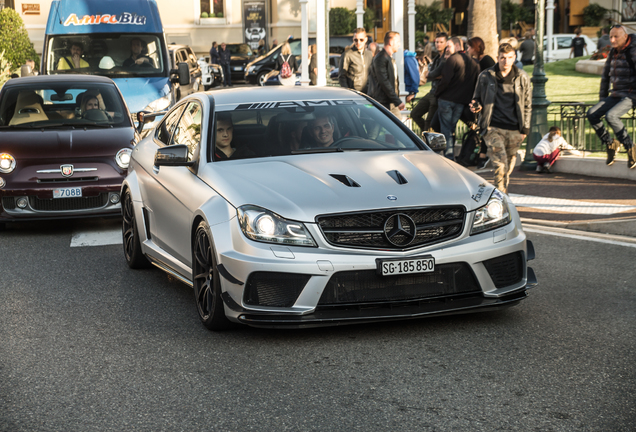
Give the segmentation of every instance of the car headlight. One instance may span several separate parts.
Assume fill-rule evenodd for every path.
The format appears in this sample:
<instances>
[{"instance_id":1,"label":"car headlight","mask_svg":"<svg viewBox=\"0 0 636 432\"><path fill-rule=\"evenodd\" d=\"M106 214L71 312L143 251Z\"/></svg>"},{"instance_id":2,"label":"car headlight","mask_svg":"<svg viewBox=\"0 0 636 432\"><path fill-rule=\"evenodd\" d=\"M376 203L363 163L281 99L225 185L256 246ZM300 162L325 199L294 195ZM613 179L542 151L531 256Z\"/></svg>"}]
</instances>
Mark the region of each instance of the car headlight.
<instances>
[{"instance_id":1,"label":"car headlight","mask_svg":"<svg viewBox=\"0 0 636 432\"><path fill-rule=\"evenodd\" d=\"M486 205L476 210L471 230L471 235L480 233L499 227L506 225L511 221L511 217L505 197L499 190L495 189Z\"/></svg>"},{"instance_id":2,"label":"car headlight","mask_svg":"<svg viewBox=\"0 0 636 432\"><path fill-rule=\"evenodd\" d=\"M168 108L172 103L172 95L171 93L163 97L155 100L146 106L142 111L153 112L162 111Z\"/></svg>"},{"instance_id":3,"label":"car headlight","mask_svg":"<svg viewBox=\"0 0 636 432\"><path fill-rule=\"evenodd\" d=\"M316 244L311 235L303 224L299 222L287 220L276 214L263 208L251 205L246 205L238 208L237 212L241 229L246 236L253 240L271 243L316 247Z\"/></svg>"},{"instance_id":4,"label":"car headlight","mask_svg":"<svg viewBox=\"0 0 636 432\"><path fill-rule=\"evenodd\" d=\"M7 153L1 153L0 156L0 172L6 174L10 173L15 169L16 163L15 158L11 155Z\"/></svg>"},{"instance_id":5,"label":"car headlight","mask_svg":"<svg viewBox=\"0 0 636 432\"><path fill-rule=\"evenodd\" d=\"M116 157L115 155L115 160L118 166L123 169L127 169L131 158L132 150L128 148L123 148L117 152Z\"/></svg>"},{"instance_id":6,"label":"car headlight","mask_svg":"<svg viewBox=\"0 0 636 432\"><path fill-rule=\"evenodd\" d=\"M215 73L219 73L219 69L216 67L212 67L211 70Z\"/></svg>"},{"instance_id":7,"label":"car headlight","mask_svg":"<svg viewBox=\"0 0 636 432\"><path fill-rule=\"evenodd\" d=\"M256 67L257 66L250 66L247 70L248 73L251 73L255 71Z\"/></svg>"}]
</instances>

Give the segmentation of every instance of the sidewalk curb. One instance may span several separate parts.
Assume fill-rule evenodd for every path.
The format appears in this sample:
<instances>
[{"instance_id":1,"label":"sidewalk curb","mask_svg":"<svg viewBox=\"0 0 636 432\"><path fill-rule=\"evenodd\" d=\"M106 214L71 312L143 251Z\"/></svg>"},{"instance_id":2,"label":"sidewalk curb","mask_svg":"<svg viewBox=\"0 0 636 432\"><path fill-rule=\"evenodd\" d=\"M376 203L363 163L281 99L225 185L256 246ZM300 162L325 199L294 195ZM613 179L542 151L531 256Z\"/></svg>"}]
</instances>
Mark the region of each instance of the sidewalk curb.
<instances>
[{"instance_id":1,"label":"sidewalk curb","mask_svg":"<svg viewBox=\"0 0 636 432\"><path fill-rule=\"evenodd\" d=\"M585 158L578 156L562 156L556 161L552 167L553 172L569 173L597 177L601 177L621 179L636 181L636 169L627 169L627 160L616 160L613 165L607 166L604 158L590 157Z\"/></svg>"},{"instance_id":2,"label":"sidewalk curb","mask_svg":"<svg viewBox=\"0 0 636 432\"><path fill-rule=\"evenodd\" d=\"M617 219L613 220L605 221L565 222L550 221L537 219L525 218L521 218L522 223L532 224L555 228L567 229L613 235L629 237L636 239L636 218Z\"/></svg>"}]
</instances>

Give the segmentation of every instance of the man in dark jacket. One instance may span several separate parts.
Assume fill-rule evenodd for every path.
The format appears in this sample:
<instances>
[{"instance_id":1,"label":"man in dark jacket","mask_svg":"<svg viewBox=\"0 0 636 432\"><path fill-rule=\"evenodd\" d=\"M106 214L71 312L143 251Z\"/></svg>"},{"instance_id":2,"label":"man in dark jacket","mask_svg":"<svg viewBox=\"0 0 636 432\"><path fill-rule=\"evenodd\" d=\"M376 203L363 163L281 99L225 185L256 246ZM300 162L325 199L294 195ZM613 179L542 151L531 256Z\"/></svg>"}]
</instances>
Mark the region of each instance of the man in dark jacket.
<instances>
[{"instance_id":1,"label":"man in dark jacket","mask_svg":"<svg viewBox=\"0 0 636 432\"><path fill-rule=\"evenodd\" d=\"M225 42L222 42L219 49L218 48L219 63L223 69L225 82L224 81L225 86L232 86L231 79L231 70L230 66L231 56L230 50L227 47Z\"/></svg>"},{"instance_id":2,"label":"man in dark jacket","mask_svg":"<svg viewBox=\"0 0 636 432\"><path fill-rule=\"evenodd\" d=\"M399 84L397 74L397 68L392 56L400 48L400 36L398 32L390 31L385 34L384 41L384 47L373 59L370 75L372 75L372 84L368 94L393 113L396 117L401 118L400 111L404 109L405 105L399 97Z\"/></svg>"},{"instance_id":3,"label":"man in dark jacket","mask_svg":"<svg viewBox=\"0 0 636 432\"><path fill-rule=\"evenodd\" d=\"M426 79L431 82L431 91L419 100L418 104L414 107L411 113L411 117L416 124L420 127L421 131L428 131L430 127L431 121L437 109L437 100L435 96L435 92L437 88L446 59L444 55L448 36L445 32L439 32L434 41L438 54L434 59L429 67L429 72ZM426 113L426 119L423 118Z\"/></svg>"},{"instance_id":4,"label":"man in dark jacket","mask_svg":"<svg viewBox=\"0 0 636 432\"><path fill-rule=\"evenodd\" d=\"M445 136L447 143L445 156L454 161L454 148L453 133L464 109L470 102L480 70L479 64L464 52L462 40L454 36L450 41L454 44L456 52L447 59L442 72L442 77L435 93L438 100L438 111L440 120L441 132Z\"/></svg>"},{"instance_id":5,"label":"man in dark jacket","mask_svg":"<svg viewBox=\"0 0 636 432\"><path fill-rule=\"evenodd\" d=\"M338 76L341 87L354 89L367 94L367 83L369 70L373 57L372 52L366 49L367 37L366 32L364 28L357 28L354 32L353 43L350 47L346 49L340 60Z\"/></svg>"},{"instance_id":6,"label":"man in dark jacket","mask_svg":"<svg viewBox=\"0 0 636 432\"><path fill-rule=\"evenodd\" d=\"M479 76L471 105L471 111L475 113L481 111L479 119L479 125L488 150L488 154L495 170L493 183L500 191L507 193L510 174L515 166L517 151L528 133L530 128L532 95L530 78L522 69L518 69L514 64L516 60L516 51L510 44L504 43L499 46L498 61L496 65L483 71Z\"/></svg>"},{"instance_id":7,"label":"man in dark jacket","mask_svg":"<svg viewBox=\"0 0 636 432\"><path fill-rule=\"evenodd\" d=\"M626 128L621 121L621 116L633 108L636 97L636 34L628 35L625 26L615 26L610 31L610 41L612 45L603 70L600 87L600 102L588 110L587 115L588 120L607 149L607 165L613 165L616 151L620 148L621 143L628 152L628 168L633 169L636 165L636 148ZM616 138L613 141L602 120L603 115L614 132ZM610 81L612 86L610 91Z\"/></svg>"},{"instance_id":8,"label":"man in dark jacket","mask_svg":"<svg viewBox=\"0 0 636 432\"><path fill-rule=\"evenodd\" d=\"M216 41L214 41L213 43L212 41L212 46L209 52L210 56L210 64L219 64L219 58L218 49Z\"/></svg>"}]
</instances>

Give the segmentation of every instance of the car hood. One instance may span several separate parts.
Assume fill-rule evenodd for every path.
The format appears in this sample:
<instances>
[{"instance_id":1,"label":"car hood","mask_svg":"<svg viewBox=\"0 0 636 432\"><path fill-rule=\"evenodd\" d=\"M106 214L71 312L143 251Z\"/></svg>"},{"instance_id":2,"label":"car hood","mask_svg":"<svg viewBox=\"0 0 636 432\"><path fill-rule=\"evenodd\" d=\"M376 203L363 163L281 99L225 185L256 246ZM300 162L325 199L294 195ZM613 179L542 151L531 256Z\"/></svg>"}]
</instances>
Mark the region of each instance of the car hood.
<instances>
[{"instance_id":1,"label":"car hood","mask_svg":"<svg viewBox=\"0 0 636 432\"><path fill-rule=\"evenodd\" d=\"M105 156L112 157L122 148L133 148L134 132L133 127L122 127L109 129L96 128L67 130L68 129L55 129L8 131L0 132L0 142L2 142L2 151L9 153L18 160L64 160L71 161L71 158L92 158Z\"/></svg>"},{"instance_id":2,"label":"car hood","mask_svg":"<svg viewBox=\"0 0 636 432\"><path fill-rule=\"evenodd\" d=\"M219 162L211 163L200 167L199 176L236 207L248 204L264 207L286 218L306 222L314 222L316 215L378 209L448 205L463 205L470 211L485 205L494 188L480 177L452 162L430 151L377 152L349 152L333 154L316 154Z\"/></svg>"},{"instance_id":3,"label":"car hood","mask_svg":"<svg viewBox=\"0 0 636 432\"><path fill-rule=\"evenodd\" d=\"M158 77L154 78L117 78L113 79L124 97L129 110L133 113L143 110L148 104L169 94L170 93L169 78L163 77Z\"/></svg>"}]
</instances>

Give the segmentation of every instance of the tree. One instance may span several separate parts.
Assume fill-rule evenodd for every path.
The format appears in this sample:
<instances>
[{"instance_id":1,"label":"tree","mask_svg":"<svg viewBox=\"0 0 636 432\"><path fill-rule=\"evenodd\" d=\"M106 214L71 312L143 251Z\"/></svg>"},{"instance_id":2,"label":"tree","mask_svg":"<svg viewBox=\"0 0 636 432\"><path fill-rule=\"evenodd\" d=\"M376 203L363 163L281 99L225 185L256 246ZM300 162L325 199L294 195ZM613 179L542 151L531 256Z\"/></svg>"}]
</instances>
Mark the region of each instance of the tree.
<instances>
[{"instance_id":1,"label":"tree","mask_svg":"<svg viewBox=\"0 0 636 432\"><path fill-rule=\"evenodd\" d=\"M12 70L17 70L29 59L34 60L38 69L39 65L39 57L36 53L31 43L23 22L21 18L17 12L10 8L5 8L0 11L0 52L4 51L4 58L11 64Z\"/></svg>"},{"instance_id":2,"label":"tree","mask_svg":"<svg viewBox=\"0 0 636 432\"><path fill-rule=\"evenodd\" d=\"M337 35L348 35L354 31L356 22L356 16L354 11L343 7L330 8L329 15L329 24L330 36Z\"/></svg>"},{"instance_id":3,"label":"tree","mask_svg":"<svg viewBox=\"0 0 636 432\"><path fill-rule=\"evenodd\" d=\"M477 36L483 39L486 48L485 53L489 55L496 61L498 49L497 24L496 7L496 0L470 0L468 10L468 39Z\"/></svg>"}]
</instances>

